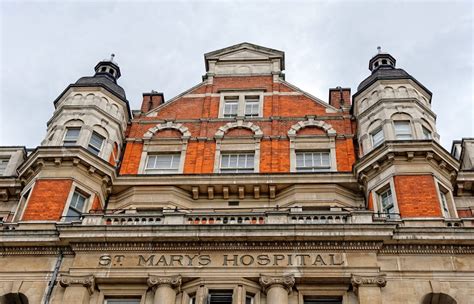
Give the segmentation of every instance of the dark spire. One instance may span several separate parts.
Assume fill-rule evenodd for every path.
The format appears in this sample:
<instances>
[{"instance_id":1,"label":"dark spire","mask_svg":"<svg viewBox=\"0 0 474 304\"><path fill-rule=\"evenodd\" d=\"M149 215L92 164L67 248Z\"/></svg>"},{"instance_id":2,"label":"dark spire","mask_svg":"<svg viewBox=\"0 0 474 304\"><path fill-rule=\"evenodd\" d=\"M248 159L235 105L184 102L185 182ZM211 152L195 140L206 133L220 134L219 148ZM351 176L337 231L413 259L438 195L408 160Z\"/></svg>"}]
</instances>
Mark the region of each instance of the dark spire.
<instances>
[{"instance_id":1,"label":"dark spire","mask_svg":"<svg viewBox=\"0 0 474 304\"><path fill-rule=\"evenodd\" d=\"M95 67L95 76L105 76L109 78L115 82L116 84L116 80L121 76L120 69L116 62L113 61L115 54L111 54L110 60L105 59L99 62Z\"/></svg>"}]
</instances>

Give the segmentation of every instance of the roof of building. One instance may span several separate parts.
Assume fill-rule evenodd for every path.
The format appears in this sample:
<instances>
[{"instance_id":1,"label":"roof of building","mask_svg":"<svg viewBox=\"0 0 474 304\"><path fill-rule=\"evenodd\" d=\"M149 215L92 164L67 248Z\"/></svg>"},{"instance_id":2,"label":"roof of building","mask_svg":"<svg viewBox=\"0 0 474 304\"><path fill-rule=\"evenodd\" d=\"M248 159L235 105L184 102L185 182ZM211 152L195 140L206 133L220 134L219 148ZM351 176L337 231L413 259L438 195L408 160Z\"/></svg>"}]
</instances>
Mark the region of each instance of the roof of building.
<instances>
[{"instance_id":1,"label":"roof of building","mask_svg":"<svg viewBox=\"0 0 474 304\"><path fill-rule=\"evenodd\" d=\"M90 76L82 77L81 78L77 80L75 84L84 85L97 86L104 86L109 89L114 93L121 97L124 100L126 100L126 95L124 89L109 77L101 74L101 75Z\"/></svg>"}]
</instances>

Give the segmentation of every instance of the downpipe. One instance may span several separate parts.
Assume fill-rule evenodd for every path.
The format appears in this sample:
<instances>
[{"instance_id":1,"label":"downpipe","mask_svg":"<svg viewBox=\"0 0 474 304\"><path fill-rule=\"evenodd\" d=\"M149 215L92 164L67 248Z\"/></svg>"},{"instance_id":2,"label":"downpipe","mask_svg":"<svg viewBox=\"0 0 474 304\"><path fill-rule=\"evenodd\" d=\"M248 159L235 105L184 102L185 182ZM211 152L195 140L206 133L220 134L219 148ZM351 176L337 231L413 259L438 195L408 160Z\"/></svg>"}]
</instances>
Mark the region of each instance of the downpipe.
<instances>
[{"instance_id":1,"label":"downpipe","mask_svg":"<svg viewBox=\"0 0 474 304\"><path fill-rule=\"evenodd\" d=\"M61 248L59 252L58 258L57 258L53 273L50 279L46 293L43 303L44 304L49 304L50 300L53 290L54 286L56 283L57 276L62 263L63 257L63 253Z\"/></svg>"}]
</instances>

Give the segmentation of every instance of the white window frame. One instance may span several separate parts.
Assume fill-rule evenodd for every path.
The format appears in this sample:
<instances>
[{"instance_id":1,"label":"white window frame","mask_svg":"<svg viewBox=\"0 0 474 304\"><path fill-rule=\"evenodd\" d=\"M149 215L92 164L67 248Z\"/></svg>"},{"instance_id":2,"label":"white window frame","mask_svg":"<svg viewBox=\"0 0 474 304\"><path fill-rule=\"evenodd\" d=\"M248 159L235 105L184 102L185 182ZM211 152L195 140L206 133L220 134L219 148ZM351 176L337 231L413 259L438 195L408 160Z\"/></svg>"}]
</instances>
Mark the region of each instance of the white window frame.
<instances>
[{"instance_id":1,"label":"white window frame","mask_svg":"<svg viewBox=\"0 0 474 304\"><path fill-rule=\"evenodd\" d=\"M232 173L237 174L254 173L255 171L255 153L252 151L240 151L238 152L222 152L220 155L219 172L222 173ZM230 156L228 157L236 156L237 158L237 165L242 157L245 157L245 162L247 165L248 159L250 155L253 157L253 161L252 171L250 171L250 167L229 167L223 168L222 164L224 156Z\"/></svg>"},{"instance_id":2,"label":"white window frame","mask_svg":"<svg viewBox=\"0 0 474 304\"><path fill-rule=\"evenodd\" d=\"M296 172L321 172L330 171L331 169L331 154L330 150L321 150L305 151L297 150L296 152L295 150L296 164ZM323 159L323 154L327 154L327 159L328 161L327 166L322 166L324 165L319 166L315 165L316 166L298 166L298 155L302 155L306 160L307 156L311 155L312 162L314 163L315 159L314 158L315 154L320 156L321 163ZM309 170L304 170L306 169L311 169Z\"/></svg>"},{"instance_id":3,"label":"white window frame","mask_svg":"<svg viewBox=\"0 0 474 304\"><path fill-rule=\"evenodd\" d=\"M290 137L290 172L302 172L297 170L297 165L296 156L297 152L303 152L307 151L309 152L328 151L330 158L330 168L323 170L319 170L326 172L326 171L333 172L337 171L336 147L335 140L335 136L309 136L311 137L299 136L298 135L294 137Z\"/></svg>"},{"instance_id":4,"label":"white window frame","mask_svg":"<svg viewBox=\"0 0 474 304\"><path fill-rule=\"evenodd\" d=\"M443 217L449 219L453 218L457 218L458 216L452 193L452 191L439 180L437 178L435 184L441 211ZM447 213L443 205L443 199L442 192L446 201L445 201L447 209Z\"/></svg>"},{"instance_id":5,"label":"white window frame","mask_svg":"<svg viewBox=\"0 0 474 304\"><path fill-rule=\"evenodd\" d=\"M383 144L385 140L384 132L382 127L381 127L370 133L371 142L372 144L372 148L375 148ZM380 134L381 135L381 139L378 141L375 140L376 136Z\"/></svg>"},{"instance_id":6,"label":"white window frame","mask_svg":"<svg viewBox=\"0 0 474 304\"><path fill-rule=\"evenodd\" d=\"M392 197L392 201L394 206L394 214L395 218L400 215L397 198L395 185L393 177L389 177L389 178L382 180L377 186L373 187L370 191L372 196L372 200L374 203L373 207L374 209L374 213L379 213L383 214L384 212L382 208L381 199L380 194L389 188L390 188ZM389 217L392 218L394 217Z\"/></svg>"},{"instance_id":7,"label":"white window frame","mask_svg":"<svg viewBox=\"0 0 474 304\"><path fill-rule=\"evenodd\" d=\"M180 153L151 153L147 155L144 171L145 174L175 174L180 173L181 155ZM171 160L170 164L170 168L148 168L148 163L150 162L151 158L155 158L155 165L156 163L156 158L154 157L158 157L160 156L171 156L170 160ZM176 168L171 168L171 164L176 163ZM177 163L176 161L177 158Z\"/></svg>"},{"instance_id":8,"label":"white window frame","mask_svg":"<svg viewBox=\"0 0 474 304\"><path fill-rule=\"evenodd\" d=\"M66 127L65 130L63 139L62 144L64 146L74 146L78 145L78 143L81 133L81 129L83 128L76 126L68 126L70 127ZM68 131L73 129L77 129L78 131L77 137L76 137L73 142L71 139L68 139Z\"/></svg>"},{"instance_id":9,"label":"white window frame","mask_svg":"<svg viewBox=\"0 0 474 304\"><path fill-rule=\"evenodd\" d=\"M78 185L75 181L72 185L70 191L61 217L63 222L69 222L71 221L67 216L75 191L76 192L86 197L86 199L84 203L83 211L80 213L82 214L89 210L91 206L96 194L86 190L85 189L82 185Z\"/></svg>"},{"instance_id":10,"label":"white window frame","mask_svg":"<svg viewBox=\"0 0 474 304\"><path fill-rule=\"evenodd\" d=\"M224 118L234 118L238 116L239 112L239 96L224 96L223 110L222 114Z\"/></svg>"},{"instance_id":11,"label":"white window frame","mask_svg":"<svg viewBox=\"0 0 474 304\"><path fill-rule=\"evenodd\" d=\"M424 126L422 126L422 133L423 139L428 140L434 139L433 138L433 136L431 130L427 128Z\"/></svg>"},{"instance_id":12,"label":"white window frame","mask_svg":"<svg viewBox=\"0 0 474 304\"><path fill-rule=\"evenodd\" d=\"M413 132L412 125L410 120L395 120L393 123L394 129L394 133L396 141L397 140L412 140L413 138ZM397 126L403 126L401 125L406 125L408 126L408 130L401 130L398 128L397 130ZM409 138L398 138L401 137L408 137L409 135ZM409 132L404 132L407 131Z\"/></svg>"},{"instance_id":13,"label":"white window frame","mask_svg":"<svg viewBox=\"0 0 474 304\"><path fill-rule=\"evenodd\" d=\"M140 161L140 164L138 172L140 174L146 174L146 167L148 159L148 155L161 154L180 154L179 168L177 172L170 174L182 174L184 170L188 139L176 139L162 138L160 139L156 139L145 141Z\"/></svg>"},{"instance_id":14,"label":"white window frame","mask_svg":"<svg viewBox=\"0 0 474 304\"><path fill-rule=\"evenodd\" d=\"M379 198L379 202L381 213L386 214L391 214L396 212L390 212L388 211L391 209L394 211L395 211L395 204L392 189L389 187L387 187L387 188L380 191L377 194ZM384 206L384 195L386 195L390 198L390 207ZM388 195L388 193L390 193L389 196Z\"/></svg>"},{"instance_id":15,"label":"white window frame","mask_svg":"<svg viewBox=\"0 0 474 304\"><path fill-rule=\"evenodd\" d=\"M219 118L224 118L228 119L233 118L243 118L247 119L258 118L263 118L264 96L264 91L230 91L228 92L221 92L220 97L219 114ZM237 116L227 117L225 115L225 104L226 100L233 97L238 98ZM246 116L246 101L251 97L258 97L258 115ZM251 100L256 100L255 98Z\"/></svg>"},{"instance_id":16,"label":"white window frame","mask_svg":"<svg viewBox=\"0 0 474 304\"><path fill-rule=\"evenodd\" d=\"M95 155L100 156L102 151L103 146L104 148L104 144L106 141L106 137L95 131L92 131L91 136L88 143L87 148L89 151ZM94 136L95 135L96 135L102 139L100 147L98 147L92 144L92 140ZM96 152L98 153L95 153Z\"/></svg>"}]
</instances>

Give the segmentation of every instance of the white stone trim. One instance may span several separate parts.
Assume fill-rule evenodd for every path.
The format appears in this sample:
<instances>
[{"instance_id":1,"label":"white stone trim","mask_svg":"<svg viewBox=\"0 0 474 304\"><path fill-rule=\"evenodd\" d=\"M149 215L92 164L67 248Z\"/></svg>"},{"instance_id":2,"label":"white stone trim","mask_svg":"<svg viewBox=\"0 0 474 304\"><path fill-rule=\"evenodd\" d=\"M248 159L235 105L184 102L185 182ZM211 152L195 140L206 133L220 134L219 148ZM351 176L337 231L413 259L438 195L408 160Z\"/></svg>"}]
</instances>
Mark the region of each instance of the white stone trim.
<instances>
[{"instance_id":1,"label":"white stone trim","mask_svg":"<svg viewBox=\"0 0 474 304\"><path fill-rule=\"evenodd\" d=\"M225 97L234 96L238 97L238 102L237 117L245 117L245 96L259 96L259 115L255 117L249 117L250 119L259 117L263 117L264 97L264 91L230 91L228 92L224 92L220 93L219 110L218 118L228 118L224 116L224 111Z\"/></svg>"},{"instance_id":2,"label":"white stone trim","mask_svg":"<svg viewBox=\"0 0 474 304\"><path fill-rule=\"evenodd\" d=\"M458 218L457 210L454 199L452 189L441 182L440 180L433 176L435 184L435 186L440 207L442 216L447 219ZM445 214L443 209L441 197L441 190L440 186L445 189L447 190L446 196L448 200L447 202L450 215Z\"/></svg>"},{"instance_id":3,"label":"white stone trim","mask_svg":"<svg viewBox=\"0 0 474 304\"><path fill-rule=\"evenodd\" d=\"M219 127L218 131L216 132L214 137L217 139L220 138L220 139L224 137L225 133L227 133L230 129L237 128L243 128L250 129L254 134L254 138L262 138L263 136L263 132L258 125L256 125L251 122L245 122L242 120L238 120L235 122L230 122L223 126Z\"/></svg>"},{"instance_id":4,"label":"white stone trim","mask_svg":"<svg viewBox=\"0 0 474 304\"><path fill-rule=\"evenodd\" d=\"M161 130L168 129L174 129L180 131L182 135L181 139L188 139L191 137L191 133L189 131L187 127L180 123L176 123L169 121L163 124L158 124L154 127L151 128L144 134L143 139L151 139L153 135L157 132Z\"/></svg>"},{"instance_id":5,"label":"white stone trim","mask_svg":"<svg viewBox=\"0 0 474 304\"><path fill-rule=\"evenodd\" d=\"M298 131L304 128L312 126L320 128L324 130L328 136L336 137L337 133L333 127L329 124L325 122L320 120L316 120L313 118L309 118L308 120L304 121L300 121L292 126L288 132L287 133L290 138L291 140L291 138L296 136Z\"/></svg>"}]
</instances>

